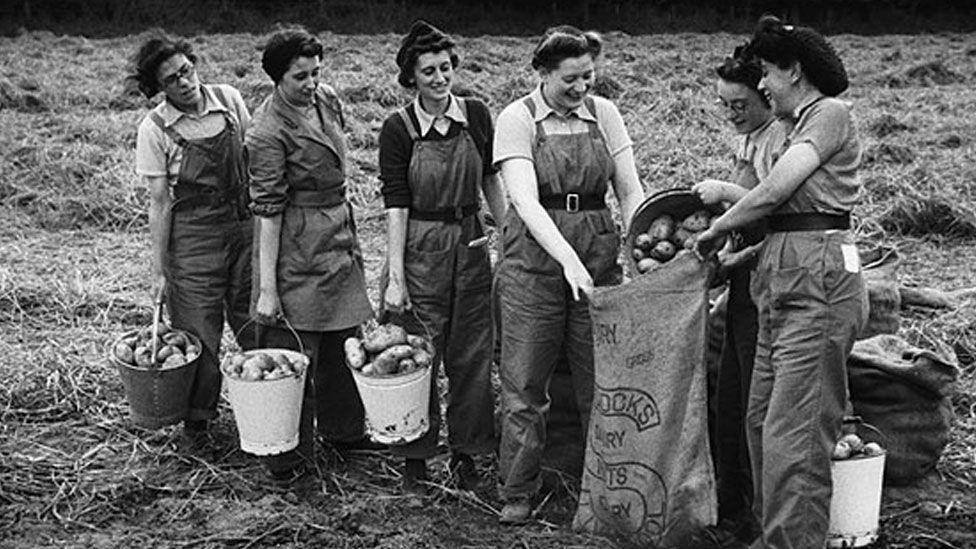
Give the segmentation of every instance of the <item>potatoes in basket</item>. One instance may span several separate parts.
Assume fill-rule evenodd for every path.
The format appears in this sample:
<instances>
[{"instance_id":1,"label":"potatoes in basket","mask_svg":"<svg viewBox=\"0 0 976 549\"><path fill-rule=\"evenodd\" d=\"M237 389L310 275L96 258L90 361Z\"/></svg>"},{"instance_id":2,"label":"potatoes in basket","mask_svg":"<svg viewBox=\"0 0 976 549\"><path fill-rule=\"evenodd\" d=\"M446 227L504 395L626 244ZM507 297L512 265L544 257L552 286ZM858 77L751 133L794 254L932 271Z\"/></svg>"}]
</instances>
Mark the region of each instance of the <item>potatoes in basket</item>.
<instances>
[{"instance_id":1,"label":"potatoes in basket","mask_svg":"<svg viewBox=\"0 0 976 549\"><path fill-rule=\"evenodd\" d=\"M255 381L274 380L292 376L300 376L305 366L304 362L300 360L294 360L286 353L268 350L255 350L241 353L229 353L224 359L221 367L225 374L231 377L247 381Z\"/></svg>"},{"instance_id":2,"label":"potatoes in basket","mask_svg":"<svg viewBox=\"0 0 976 549\"><path fill-rule=\"evenodd\" d=\"M664 214L652 220L646 232L638 233L634 238L634 246L631 252L639 273L645 273L654 268L673 259L680 251L692 249L698 235L710 226L714 218L709 211L702 209L694 212L678 220L668 214Z\"/></svg>"},{"instance_id":3,"label":"potatoes in basket","mask_svg":"<svg viewBox=\"0 0 976 549\"><path fill-rule=\"evenodd\" d=\"M157 329L157 337L155 341L156 356L153 356L153 331L151 326L145 327L122 336L113 346L112 353L115 359L128 365L143 368L158 368L165 369L178 367L196 359L201 352L200 347L192 342L192 338L182 331L173 329L163 323L159 323Z\"/></svg>"}]
</instances>

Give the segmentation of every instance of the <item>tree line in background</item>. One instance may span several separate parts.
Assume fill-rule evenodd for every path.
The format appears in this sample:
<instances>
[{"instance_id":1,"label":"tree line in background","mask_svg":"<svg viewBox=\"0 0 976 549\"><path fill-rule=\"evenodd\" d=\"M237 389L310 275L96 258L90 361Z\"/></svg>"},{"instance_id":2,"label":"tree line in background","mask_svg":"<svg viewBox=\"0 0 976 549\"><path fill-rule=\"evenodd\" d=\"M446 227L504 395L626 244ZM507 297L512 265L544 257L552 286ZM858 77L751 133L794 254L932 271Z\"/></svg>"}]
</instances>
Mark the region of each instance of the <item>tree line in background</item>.
<instances>
[{"instance_id":1,"label":"tree line in background","mask_svg":"<svg viewBox=\"0 0 976 549\"><path fill-rule=\"evenodd\" d=\"M21 29L45 29L68 34L109 35L137 32L149 27L161 27L184 34L207 32L264 32L270 22L301 22L312 30L357 33L400 32L414 19L424 17L459 34L535 34L555 22L602 30L622 30L633 34L678 31L703 32L747 32L762 13L773 13L793 22L813 26L826 33L846 32L868 34L949 31L971 31L976 29L976 0L285 0L273 1L251 0L8 0L0 4L0 34L12 34Z\"/></svg>"}]
</instances>

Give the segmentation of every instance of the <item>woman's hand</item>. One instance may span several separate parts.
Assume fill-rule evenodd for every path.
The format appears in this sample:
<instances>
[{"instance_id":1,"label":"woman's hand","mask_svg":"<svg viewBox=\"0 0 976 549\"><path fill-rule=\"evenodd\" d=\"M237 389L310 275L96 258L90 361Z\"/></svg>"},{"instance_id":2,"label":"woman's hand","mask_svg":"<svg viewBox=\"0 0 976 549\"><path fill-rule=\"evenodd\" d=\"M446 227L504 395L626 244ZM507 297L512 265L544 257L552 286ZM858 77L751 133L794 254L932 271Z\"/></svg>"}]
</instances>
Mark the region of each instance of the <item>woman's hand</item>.
<instances>
[{"instance_id":1,"label":"woman's hand","mask_svg":"<svg viewBox=\"0 0 976 549\"><path fill-rule=\"evenodd\" d=\"M568 283L573 294L574 300L579 301L581 297L581 292L588 296L592 294L594 289L594 284L591 275L576 256L574 260L563 266L563 272L565 280Z\"/></svg>"},{"instance_id":2,"label":"woman's hand","mask_svg":"<svg viewBox=\"0 0 976 549\"><path fill-rule=\"evenodd\" d=\"M697 194L704 204L709 205L717 204L726 201L730 201L730 187L734 185L730 183L713 179L706 179L692 186L692 191Z\"/></svg>"},{"instance_id":3,"label":"woman's hand","mask_svg":"<svg viewBox=\"0 0 976 549\"><path fill-rule=\"evenodd\" d=\"M391 277L384 294L384 308L389 311L398 314L410 309L411 305L409 295L404 283L396 277Z\"/></svg>"},{"instance_id":4,"label":"woman's hand","mask_svg":"<svg viewBox=\"0 0 976 549\"><path fill-rule=\"evenodd\" d=\"M723 268L732 269L743 265L756 256L762 244L761 243L746 247L738 251L733 250L731 244L731 240L716 254L720 264Z\"/></svg>"},{"instance_id":5,"label":"woman's hand","mask_svg":"<svg viewBox=\"0 0 976 549\"><path fill-rule=\"evenodd\" d=\"M696 239L694 246L694 250L699 259L703 261L708 259L717 252L718 248L724 244L724 234L716 231L711 227L709 228L700 233Z\"/></svg>"},{"instance_id":6,"label":"woman's hand","mask_svg":"<svg viewBox=\"0 0 976 549\"><path fill-rule=\"evenodd\" d=\"M281 306L279 297L277 291L261 290L256 305L255 311L259 322L266 324L274 324L281 316Z\"/></svg>"}]
</instances>

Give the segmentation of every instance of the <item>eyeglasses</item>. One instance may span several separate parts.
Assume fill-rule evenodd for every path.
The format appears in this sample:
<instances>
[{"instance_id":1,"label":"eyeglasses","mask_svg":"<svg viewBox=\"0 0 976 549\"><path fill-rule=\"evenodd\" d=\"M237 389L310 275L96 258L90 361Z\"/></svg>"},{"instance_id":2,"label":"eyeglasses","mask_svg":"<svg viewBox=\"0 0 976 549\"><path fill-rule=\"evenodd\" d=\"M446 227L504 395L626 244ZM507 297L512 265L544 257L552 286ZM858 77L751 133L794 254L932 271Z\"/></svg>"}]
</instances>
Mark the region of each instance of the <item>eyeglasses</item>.
<instances>
[{"instance_id":1,"label":"eyeglasses","mask_svg":"<svg viewBox=\"0 0 976 549\"><path fill-rule=\"evenodd\" d=\"M184 65L174 73L162 78L160 82L163 87L170 87L177 83L180 79L187 78L193 75L195 68L193 64L188 63Z\"/></svg>"},{"instance_id":2,"label":"eyeglasses","mask_svg":"<svg viewBox=\"0 0 976 549\"><path fill-rule=\"evenodd\" d=\"M744 100L735 100L728 102L720 98L715 100L716 107L722 110L731 110L737 114L743 114L747 110L748 106L747 102Z\"/></svg>"}]
</instances>

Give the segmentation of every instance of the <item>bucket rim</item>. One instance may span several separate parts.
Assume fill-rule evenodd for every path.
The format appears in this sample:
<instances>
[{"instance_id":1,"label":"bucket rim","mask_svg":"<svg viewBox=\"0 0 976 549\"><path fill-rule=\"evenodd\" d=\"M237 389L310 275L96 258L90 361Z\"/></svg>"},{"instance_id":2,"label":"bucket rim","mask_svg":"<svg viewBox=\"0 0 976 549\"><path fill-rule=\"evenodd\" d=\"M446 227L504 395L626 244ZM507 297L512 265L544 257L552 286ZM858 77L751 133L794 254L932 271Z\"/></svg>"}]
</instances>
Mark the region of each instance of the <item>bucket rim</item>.
<instances>
[{"instance_id":1,"label":"bucket rim","mask_svg":"<svg viewBox=\"0 0 976 549\"><path fill-rule=\"evenodd\" d=\"M423 366L409 372L404 373L373 375L366 375L348 365L347 361L347 367L352 373L354 377L357 381L362 380L382 380L386 382L397 380L404 383L412 382L426 374L433 366ZM381 385L388 386L397 386L393 384L382 383ZM364 381L368 386L372 381Z\"/></svg>"},{"instance_id":2,"label":"bucket rim","mask_svg":"<svg viewBox=\"0 0 976 549\"><path fill-rule=\"evenodd\" d=\"M158 367L154 367L146 368L124 362L119 359L115 356L114 349L117 344L121 343L123 339L132 335L136 335L142 329L134 329L124 332L113 340L109 348L106 353L110 362L120 367L135 371L146 372L165 372L176 371L193 364L197 363L202 355L203 348L200 339L195 335L187 330L171 328L171 331L181 332L185 336L189 338L191 343L196 344L201 350L199 354L192 360L187 361L178 366L168 368Z\"/></svg>"}]
</instances>

